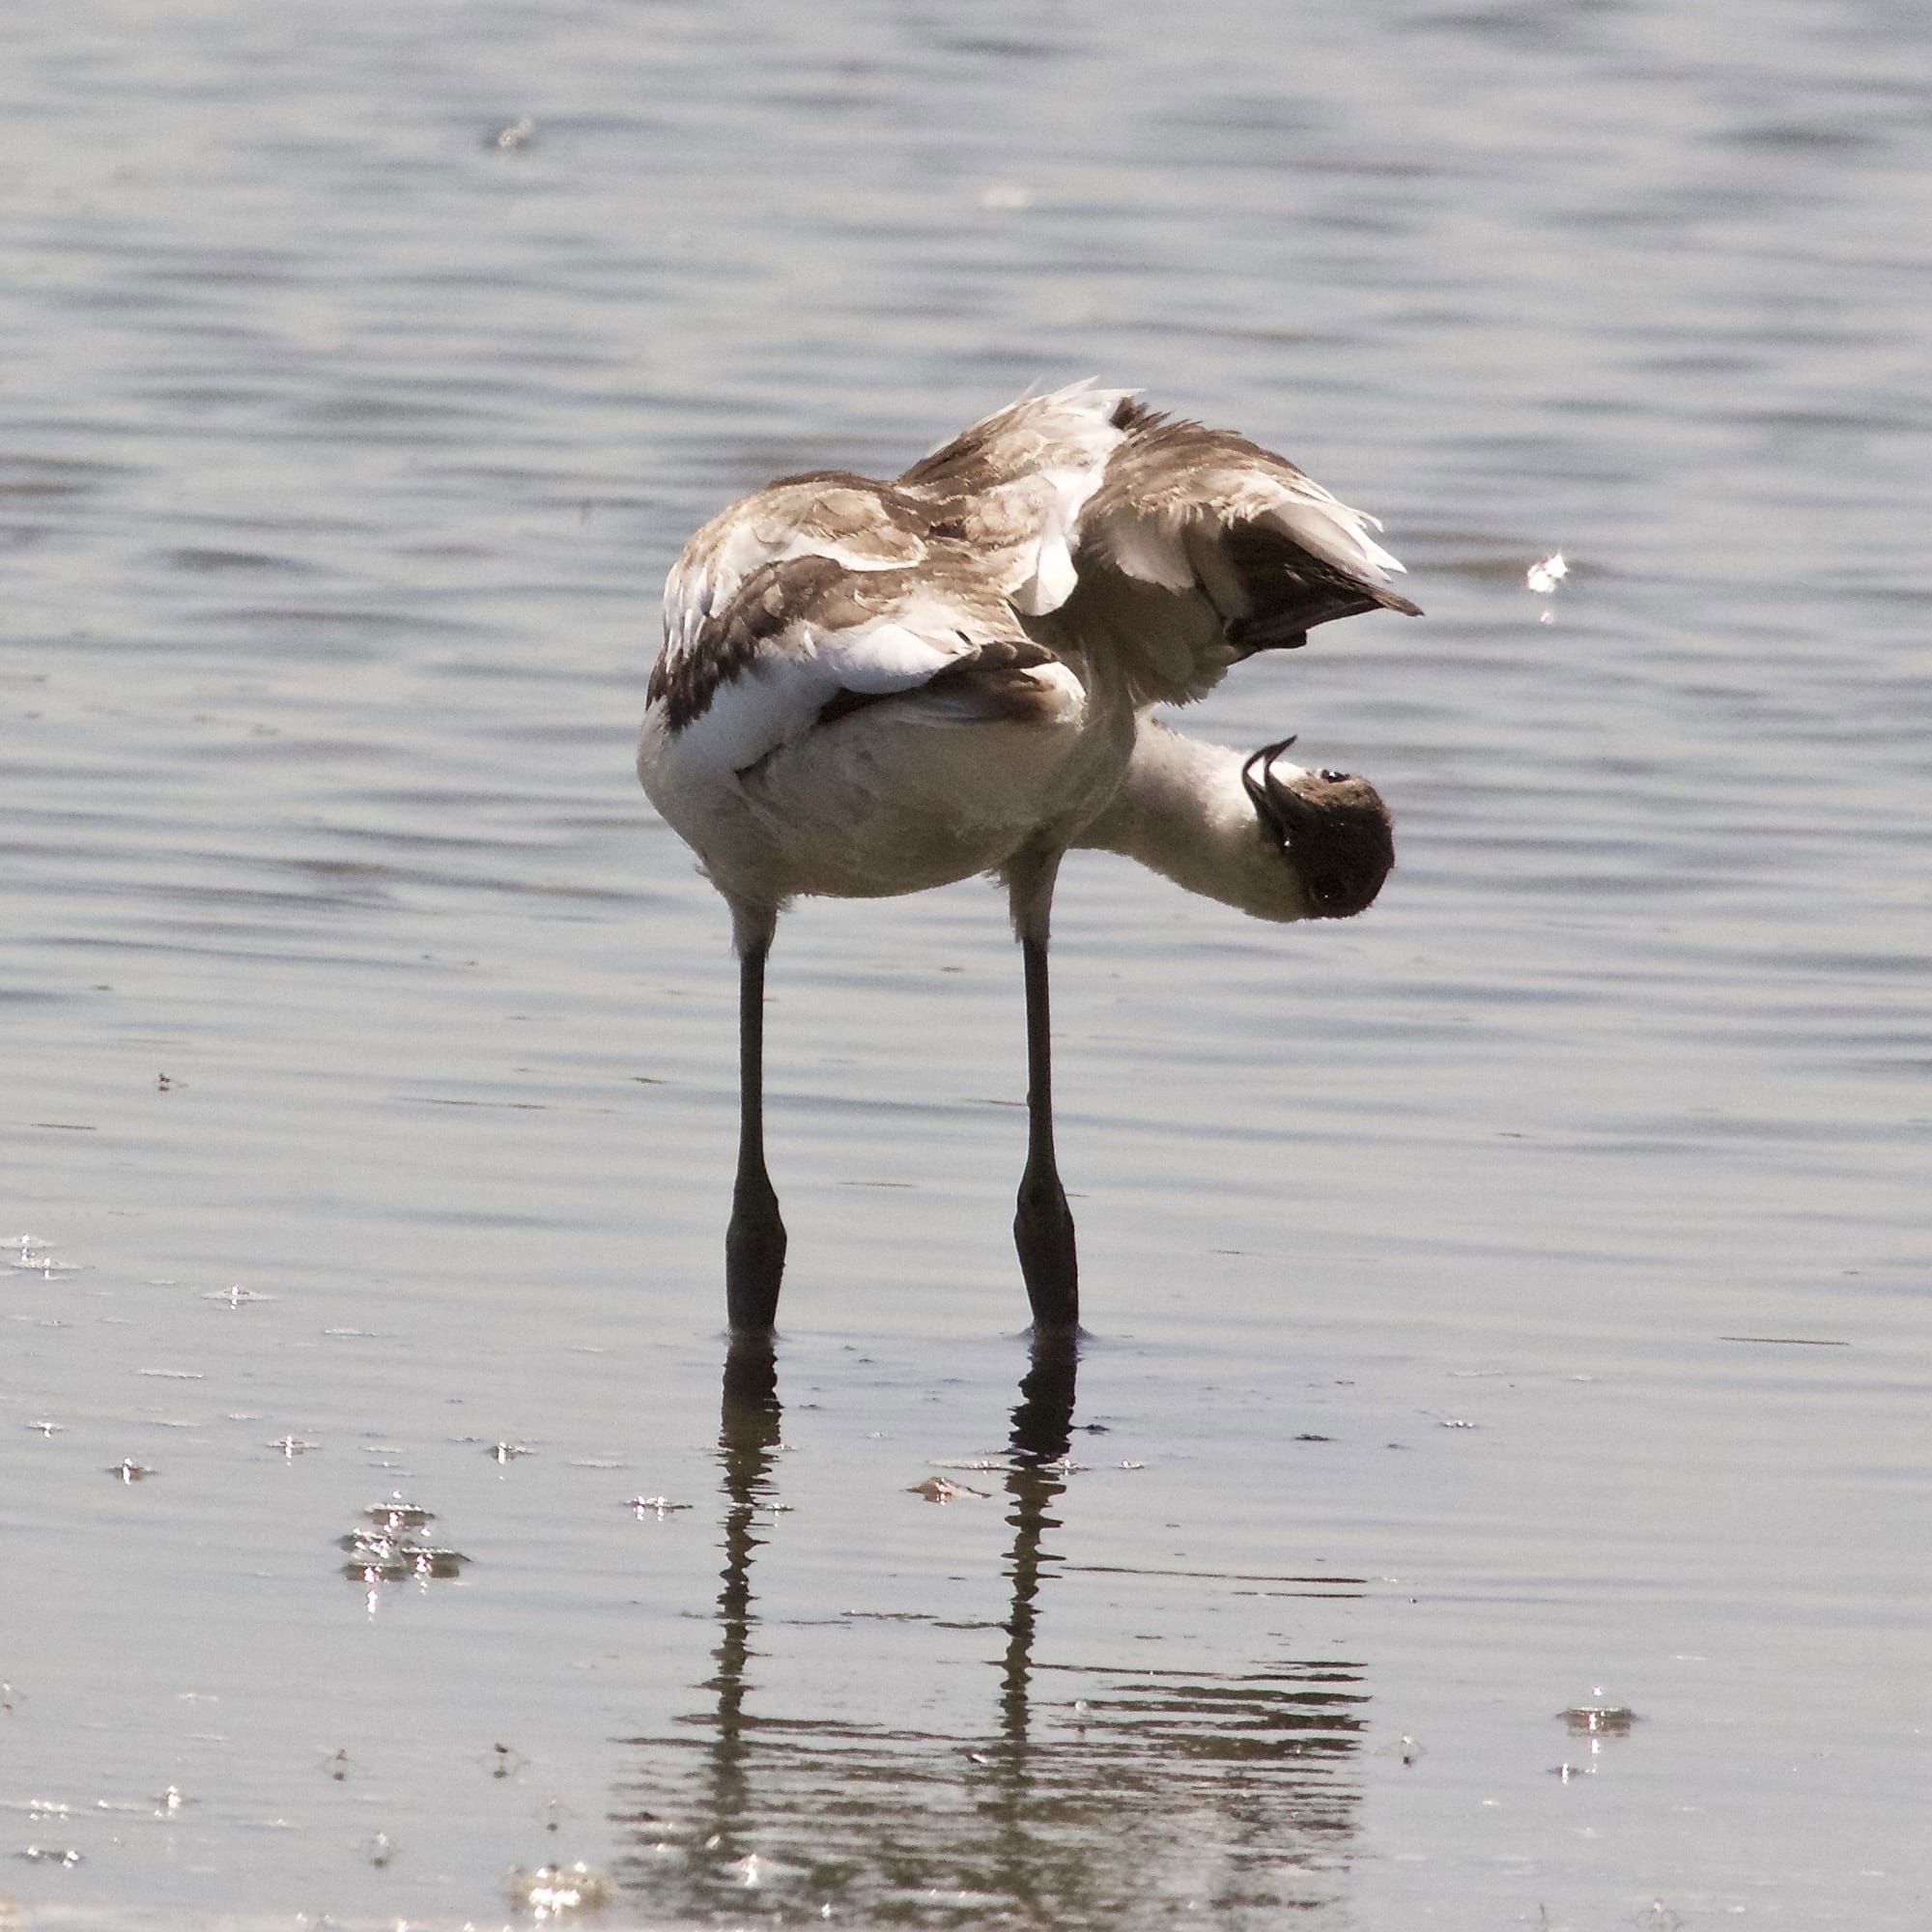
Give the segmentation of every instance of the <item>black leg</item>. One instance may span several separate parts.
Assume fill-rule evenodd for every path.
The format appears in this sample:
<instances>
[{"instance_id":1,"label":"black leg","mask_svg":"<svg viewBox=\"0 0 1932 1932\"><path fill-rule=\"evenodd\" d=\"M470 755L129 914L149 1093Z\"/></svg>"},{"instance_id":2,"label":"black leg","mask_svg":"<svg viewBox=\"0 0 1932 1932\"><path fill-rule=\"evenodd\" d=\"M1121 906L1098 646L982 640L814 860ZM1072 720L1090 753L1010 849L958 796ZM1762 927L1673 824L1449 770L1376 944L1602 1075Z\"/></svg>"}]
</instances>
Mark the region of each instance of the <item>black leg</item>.
<instances>
[{"instance_id":1,"label":"black leg","mask_svg":"<svg viewBox=\"0 0 1932 1932\"><path fill-rule=\"evenodd\" d=\"M770 940L761 938L742 946L740 966L741 1092L740 1146L731 1214L725 1242L727 1314L732 1331L755 1333L769 1332L775 1321L786 1247L785 1232L764 1160L762 1120L762 1056L764 972Z\"/></svg>"},{"instance_id":2,"label":"black leg","mask_svg":"<svg viewBox=\"0 0 1932 1932\"><path fill-rule=\"evenodd\" d=\"M1047 951L1044 935L1021 938L1024 964L1029 1077L1029 1152L1018 1195L1014 1236L1033 1314L1035 1333L1078 1328L1077 1264L1074 1227L1057 1169L1053 1135Z\"/></svg>"}]
</instances>

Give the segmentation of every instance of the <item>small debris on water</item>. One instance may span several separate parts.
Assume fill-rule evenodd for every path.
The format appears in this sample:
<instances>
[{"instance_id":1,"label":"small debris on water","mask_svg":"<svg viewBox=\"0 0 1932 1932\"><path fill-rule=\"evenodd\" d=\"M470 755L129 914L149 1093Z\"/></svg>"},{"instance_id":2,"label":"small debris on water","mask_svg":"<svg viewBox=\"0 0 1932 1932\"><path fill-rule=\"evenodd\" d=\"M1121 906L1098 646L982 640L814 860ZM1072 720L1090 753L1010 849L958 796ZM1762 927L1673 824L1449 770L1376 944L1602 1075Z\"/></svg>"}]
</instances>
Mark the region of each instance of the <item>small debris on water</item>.
<instances>
[{"instance_id":1,"label":"small debris on water","mask_svg":"<svg viewBox=\"0 0 1932 1932\"><path fill-rule=\"evenodd\" d=\"M248 1290L240 1284L233 1284L228 1289L208 1292L203 1294L203 1299L232 1308L271 1300L275 1297Z\"/></svg>"},{"instance_id":2,"label":"small debris on water","mask_svg":"<svg viewBox=\"0 0 1932 1932\"><path fill-rule=\"evenodd\" d=\"M514 1460L534 1453L526 1446L500 1439L486 1450L486 1454L494 1461L499 1463L507 1463Z\"/></svg>"},{"instance_id":3,"label":"small debris on water","mask_svg":"<svg viewBox=\"0 0 1932 1932\"><path fill-rule=\"evenodd\" d=\"M1569 568L1561 552L1556 552L1530 566L1525 575L1525 585L1534 594L1552 596L1563 579L1568 575ZM1547 625L1553 621L1553 610L1546 609L1539 613L1539 623Z\"/></svg>"},{"instance_id":4,"label":"small debris on water","mask_svg":"<svg viewBox=\"0 0 1932 1932\"><path fill-rule=\"evenodd\" d=\"M106 1473L127 1484L138 1483L157 1473L152 1466L144 1465L130 1458L106 1467Z\"/></svg>"},{"instance_id":5,"label":"small debris on water","mask_svg":"<svg viewBox=\"0 0 1932 1932\"><path fill-rule=\"evenodd\" d=\"M532 1871L512 1870L507 1890L513 1907L529 1911L539 1922L560 1918L577 1912L594 1912L609 1903L613 1891L609 1875L579 1861L567 1866L545 1864Z\"/></svg>"},{"instance_id":6,"label":"small debris on water","mask_svg":"<svg viewBox=\"0 0 1932 1932\"><path fill-rule=\"evenodd\" d=\"M935 1475L909 1487L908 1492L917 1494L933 1503L945 1504L963 1499L984 1499L988 1493L952 1481L942 1476Z\"/></svg>"},{"instance_id":7,"label":"small debris on water","mask_svg":"<svg viewBox=\"0 0 1932 1932\"><path fill-rule=\"evenodd\" d=\"M1571 1707L1559 1714L1573 1735L1591 1736L1627 1736L1638 1719L1634 1710L1627 1706L1602 1703L1590 1703ZM1601 1696L1601 1691L1593 1691L1593 1696Z\"/></svg>"},{"instance_id":8,"label":"small debris on water","mask_svg":"<svg viewBox=\"0 0 1932 1932\"><path fill-rule=\"evenodd\" d=\"M365 1846L365 1855L370 1864L379 1869L386 1868L394 1857L394 1848L391 1840L386 1833L378 1831Z\"/></svg>"},{"instance_id":9,"label":"small debris on water","mask_svg":"<svg viewBox=\"0 0 1932 1932\"><path fill-rule=\"evenodd\" d=\"M1541 595L1552 595L1569 573L1569 567L1563 554L1559 551L1548 555L1530 566L1525 574L1525 586L1533 593Z\"/></svg>"},{"instance_id":10,"label":"small debris on water","mask_svg":"<svg viewBox=\"0 0 1932 1932\"><path fill-rule=\"evenodd\" d=\"M74 1868L84 1862L81 1851L71 1847L58 1847L30 1844L15 1855L26 1862L54 1864L66 1868Z\"/></svg>"},{"instance_id":11,"label":"small debris on water","mask_svg":"<svg viewBox=\"0 0 1932 1932\"><path fill-rule=\"evenodd\" d=\"M54 1244L29 1233L9 1238L7 1244L15 1250L7 1263L12 1269L40 1274L43 1279L52 1280L59 1274L77 1271L80 1264L58 1259L53 1252Z\"/></svg>"},{"instance_id":12,"label":"small debris on water","mask_svg":"<svg viewBox=\"0 0 1932 1932\"><path fill-rule=\"evenodd\" d=\"M454 1549L430 1547L411 1538L391 1538L356 1531L341 1539L338 1546L351 1553L353 1560L343 1568L348 1579L368 1584L401 1581L412 1577L422 1580L455 1578L469 1558Z\"/></svg>"},{"instance_id":13,"label":"small debris on water","mask_svg":"<svg viewBox=\"0 0 1932 1932\"><path fill-rule=\"evenodd\" d=\"M420 1580L456 1577L469 1560L462 1552L428 1543L421 1534L435 1519L433 1512L405 1500L398 1492L388 1501L369 1506L362 1513L368 1526L351 1532L338 1540L338 1546L353 1558L343 1569L344 1577L370 1587L370 1605L374 1608L376 1584L414 1577Z\"/></svg>"},{"instance_id":14,"label":"small debris on water","mask_svg":"<svg viewBox=\"0 0 1932 1932\"><path fill-rule=\"evenodd\" d=\"M43 1419L29 1420L23 1427L40 1434L44 1437L49 1438L56 1434L63 1432L66 1426L55 1421Z\"/></svg>"},{"instance_id":15,"label":"small debris on water","mask_svg":"<svg viewBox=\"0 0 1932 1932\"><path fill-rule=\"evenodd\" d=\"M1577 1778L1596 1775L1596 1768L1592 1766L1579 1766L1566 1761L1550 1767L1550 1774L1566 1784Z\"/></svg>"},{"instance_id":16,"label":"small debris on water","mask_svg":"<svg viewBox=\"0 0 1932 1932\"><path fill-rule=\"evenodd\" d=\"M287 1460L293 1460L297 1457L318 1448L320 1443L289 1435L265 1444L278 1452Z\"/></svg>"},{"instance_id":17,"label":"small debris on water","mask_svg":"<svg viewBox=\"0 0 1932 1932\"><path fill-rule=\"evenodd\" d=\"M530 146L537 134L537 125L532 117L526 115L495 130L487 144L500 151L517 151Z\"/></svg>"},{"instance_id":18,"label":"small debris on water","mask_svg":"<svg viewBox=\"0 0 1932 1932\"><path fill-rule=\"evenodd\" d=\"M363 1513L365 1518L387 1531L415 1530L425 1527L435 1520L435 1513L407 1501L396 1491L387 1501L369 1506Z\"/></svg>"},{"instance_id":19,"label":"small debris on water","mask_svg":"<svg viewBox=\"0 0 1932 1932\"><path fill-rule=\"evenodd\" d=\"M636 1495L625 1504L640 1521L647 1513L653 1515L661 1521L672 1513L693 1509L693 1504L674 1501L664 1495L647 1497Z\"/></svg>"}]
</instances>

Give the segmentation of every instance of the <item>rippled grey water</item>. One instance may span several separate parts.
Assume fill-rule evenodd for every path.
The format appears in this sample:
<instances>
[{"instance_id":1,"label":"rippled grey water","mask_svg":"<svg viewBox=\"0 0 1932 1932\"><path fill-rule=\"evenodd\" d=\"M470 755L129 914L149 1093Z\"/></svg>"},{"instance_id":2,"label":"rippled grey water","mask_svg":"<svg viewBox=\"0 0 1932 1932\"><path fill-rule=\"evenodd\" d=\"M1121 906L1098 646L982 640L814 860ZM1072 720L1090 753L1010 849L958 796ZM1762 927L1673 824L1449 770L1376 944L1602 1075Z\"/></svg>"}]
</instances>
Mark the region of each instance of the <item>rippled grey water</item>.
<instances>
[{"instance_id":1,"label":"rippled grey water","mask_svg":"<svg viewBox=\"0 0 1932 1932\"><path fill-rule=\"evenodd\" d=\"M605 1922L1320 1926L1922 1926L1932 1895L1926 1838L1928 897L1926 14L1888 0L1271 8L455 3L315 9L78 0L10 16L0 75L0 769L4 769L0 1279L0 1886L30 1927L516 1922L505 1875L585 1860L614 1888ZM1063 1154L1083 1229L1092 1345L1030 1374L1008 1233L1022 1089L1017 962L986 888L796 914L773 961L770 1125L794 1247L776 1372L724 1366L719 1255L733 1127L732 997L722 913L629 777L661 571L702 516L780 469L894 467L1029 384L1094 374L1277 444L1384 520L1430 621L1359 620L1227 684L1191 728L1371 772L1399 812L1402 866L1372 915L1331 930L1264 928L1092 854L1067 870L1057 931ZM454 1575L372 1583L363 1512L400 1492ZM1573 575L1546 600L1522 572L1560 547Z\"/></svg>"}]
</instances>

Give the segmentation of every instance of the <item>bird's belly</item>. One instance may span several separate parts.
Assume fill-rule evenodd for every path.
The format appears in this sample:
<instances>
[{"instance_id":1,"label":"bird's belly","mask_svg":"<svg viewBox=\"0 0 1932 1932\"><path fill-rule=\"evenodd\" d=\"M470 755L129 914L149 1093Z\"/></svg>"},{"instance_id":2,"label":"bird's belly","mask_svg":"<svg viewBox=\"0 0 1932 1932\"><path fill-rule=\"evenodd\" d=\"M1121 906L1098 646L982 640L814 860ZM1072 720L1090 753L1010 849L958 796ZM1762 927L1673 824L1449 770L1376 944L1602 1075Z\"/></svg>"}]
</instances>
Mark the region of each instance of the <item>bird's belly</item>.
<instances>
[{"instance_id":1,"label":"bird's belly","mask_svg":"<svg viewBox=\"0 0 1932 1932\"><path fill-rule=\"evenodd\" d=\"M1060 822L1088 815L1087 793L1094 787L1095 744L1075 726L990 722L958 726L903 723L861 714L785 748L742 781L748 808L778 859L786 894L878 897L915 892L998 867L1036 836L1052 837Z\"/></svg>"},{"instance_id":2,"label":"bird's belly","mask_svg":"<svg viewBox=\"0 0 1932 1932\"><path fill-rule=\"evenodd\" d=\"M906 895L999 867L1035 838L1070 837L1112 795L1126 762L1125 735L1073 724L982 722L963 725L897 721L882 705L815 729L737 775L680 773L676 746L648 730L640 772L660 812L698 853L714 882L731 897L775 903L798 895L866 897Z\"/></svg>"}]
</instances>

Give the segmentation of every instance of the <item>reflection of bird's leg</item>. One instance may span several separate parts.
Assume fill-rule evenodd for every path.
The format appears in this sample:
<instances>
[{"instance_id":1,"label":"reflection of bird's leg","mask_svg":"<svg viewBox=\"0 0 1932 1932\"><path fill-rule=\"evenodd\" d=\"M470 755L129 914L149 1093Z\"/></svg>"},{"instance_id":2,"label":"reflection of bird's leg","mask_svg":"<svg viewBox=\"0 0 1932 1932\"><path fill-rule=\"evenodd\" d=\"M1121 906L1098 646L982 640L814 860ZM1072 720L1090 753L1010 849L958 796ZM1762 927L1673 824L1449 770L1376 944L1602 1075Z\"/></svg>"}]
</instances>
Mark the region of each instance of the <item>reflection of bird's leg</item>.
<instances>
[{"instance_id":1,"label":"reflection of bird's leg","mask_svg":"<svg viewBox=\"0 0 1932 1932\"><path fill-rule=\"evenodd\" d=\"M777 1446L781 1406L778 1398L775 1350L769 1335L751 1334L732 1337L724 1366L720 1445L725 1465L726 1491L736 1501L757 1500L768 1475L772 1452Z\"/></svg>"},{"instance_id":2,"label":"reflection of bird's leg","mask_svg":"<svg viewBox=\"0 0 1932 1932\"><path fill-rule=\"evenodd\" d=\"M1069 1451L1079 1347L1075 1337L1063 1333L1044 1336L1034 1343L1029 1369L1020 1385L1021 1402L1013 1408L1010 1443L1016 1463L1033 1464L1061 1461Z\"/></svg>"},{"instance_id":3,"label":"reflection of bird's leg","mask_svg":"<svg viewBox=\"0 0 1932 1932\"><path fill-rule=\"evenodd\" d=\"M720 1839L724 1863L739 1855L731 1841L748 1804L746 1763L750 1743L744 1707L748 1689L746 1671L754 1622L751 1578L753 1560L759 1544L754 1513L769 1497L771 1472L779 1445L781 1409L777 1396L775 1359L768 1335L747 1335L734 1340L725 1363L719 1450L726 1506L723 1522L724 1566L718 1602L719 1640L714 1656L716 1670L709 1686L717 1694L716 1735L713 1746L710 1805L711 1834Z\"/></svg>"},{"instance_id":4,"label":"reflection of bird's leg","mask_svg":"<svg viewBox=\"0 0 1932 1932\"><path fill-rule=\"evenodd\" d=\"M1064 1476L1053 1468L1067 1456L1075 1395L1078 1346L1071 1333L1064 1330L1042 1336L1035 1345L1031 1365L1020 1386L1021 1400L1012 1412L1011 1463L1006 1485L1014 1508L1007 1520L1014 1532L1010 1560L1012 1594L1003 1675L1002 1727L1016 1767L1027 1739L1031 1656L1043 1564L1055 1559L1041 1548L1045 1530L1059 1525L1046 1512L1065 1488Z\"/></svg>"},{"instance_id":5,"label":"reflection of bird's leg","mask_svg":"<svg viewBox=\"0 0 1932 1932\"><path fill-rule=\"evenodd\" d=\"M768 1333L775 1321L787 1240L775 1193L766 1169L763 1149L762 1059L765 965L776 923L770 909L749 909L733 904L735 934L740 959L740 1146L731 1214L726 1236L726 1291L728 1321L735 1332Z\"/></svg>"},{"instance_id":6,"label":"reflection of bird's leg","mask_svg":"<svg viewBox=\"0 0 1932 1932\"><path fill-rule=\"evenodd\" d=\"M1007 867L1013 922L1023 952L1027 1025L1029 1135L1027 1159L1018 1194L1013 1234L1037 1334L1078 1329L1077 1262L1074 1226L1057 1168L1053 1130L1047 947L1051 897L1063 848L1053 847L1021 854Z\"/></svg>"},{"instance_id":7,"label":"reflection of bird's leg","mask_svg":"<svg viewBox=\"0 0 1932 1932\"><path fill-rule=\"evenodd\" d=\"M1030 1366L1013 1410L1007 1490L1012 1508L1007 1520L1013 1532L1009 1562L1011 1600L1001 1675L999 1747L990 1759L997 1768L987 1808L997 1827L1000 1888L1037 1911L1052 1856L1032 1836L1037 1822L1031 1770L1030 1732L1030 1678L1043 1565L1058 1559L1042 1548L1046 1531L1060 1525L1047 1511L1065 1486L1061 1468L1069 1444L1077 1364L1077 1339L1070 1328L1037 1333Z\"/></svg>"}]
</instances>

